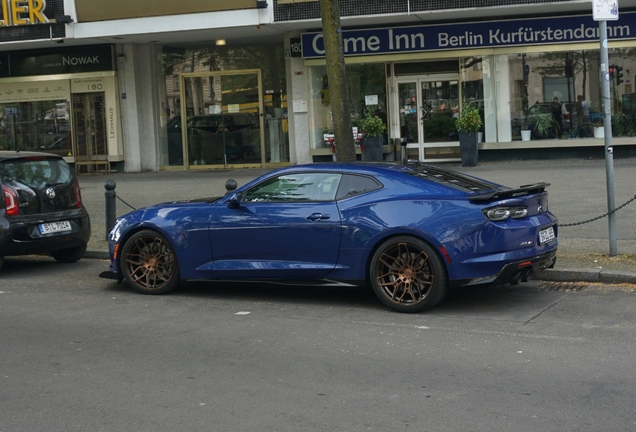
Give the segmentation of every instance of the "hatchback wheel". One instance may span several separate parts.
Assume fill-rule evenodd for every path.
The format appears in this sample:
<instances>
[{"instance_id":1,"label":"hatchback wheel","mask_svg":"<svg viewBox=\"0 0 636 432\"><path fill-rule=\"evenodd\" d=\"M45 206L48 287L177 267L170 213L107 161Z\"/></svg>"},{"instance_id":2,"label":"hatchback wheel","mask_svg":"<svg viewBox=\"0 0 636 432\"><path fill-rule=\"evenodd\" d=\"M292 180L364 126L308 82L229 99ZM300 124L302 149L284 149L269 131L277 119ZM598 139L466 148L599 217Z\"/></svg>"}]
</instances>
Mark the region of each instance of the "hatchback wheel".
<instances>
[{"instance_id":1,"label":"hatchback wheel","mask_svg":"<svg viewBox=\"0 0 636 432\"><path fill-rule=\"evenodd\" d=\"M86 251L86 245L81 246L60 250L54 251L50 253L53 258L57 261L61 263L72 263L76 262L81 259L84 255Z\"/></svg>"},{"instance_id":2,"label":"hatchback wheel","mask_svg":"<svg viewBox=\"0 0 636 432\"><path fill-rule=\"evenodd\" d=\"M123 247L120 259L122 272L127 283L138 292L146 294L165 294L175 289L179 284L179 269L174 250L165 237L155 231L145 230L137 233L127 240Z\"/></svg>"},{"instance_id":3,"label":"hatchback wheel","mask_svg":"<svg viewBox=\"0 0 636 432\"><path fill-rule=\"evenodd\" d=\"M419 312L432 307L439 303L445 296L448 290L447 276L442 260L432 246L417 238L403 236L389 239L380 246L372 258L370 266L370 281L375 293L381 301L391 309L400 312Z\"/></svg>"}]
</instances>

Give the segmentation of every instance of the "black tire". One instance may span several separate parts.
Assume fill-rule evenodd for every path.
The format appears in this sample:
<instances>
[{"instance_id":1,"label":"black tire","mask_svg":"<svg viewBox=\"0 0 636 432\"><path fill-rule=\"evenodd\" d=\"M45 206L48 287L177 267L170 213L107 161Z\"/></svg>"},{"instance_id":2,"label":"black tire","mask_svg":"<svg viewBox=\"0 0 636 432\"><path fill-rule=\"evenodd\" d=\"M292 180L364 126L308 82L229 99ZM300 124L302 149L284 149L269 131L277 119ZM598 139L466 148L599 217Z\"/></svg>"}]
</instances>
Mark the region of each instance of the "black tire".
<instances>
[{"instance_id":1,"label":"black tire","mask_svg":"<svg viewBox=\"0 0 636 432\"><path fill-rule=\"evenodd\" d=\"M136 291L143 294L165 294L177 288L180 282L180 274L175 252L168 240L156 231L145 230L136 233L127 240L123 246L120 258L120 267L126 283Z\"/></svg>"},{"instance_id":2,"label":"black tire","mask_svg":"<svg viewBox=\"0 0 636 432\"><path fill-rule=\"evenodd\" d=\"M2 268L4 260L4 257L0 256L0 269Z\"/></svg>"},{"instance_id":3,"label":"black tire","mask_svg":"<svg viewBox=\"0 0 636 432\"><path fill-rule=\"evenodd\" d=\"M57 261L61 263L73 263L79 261L85 254L87 246L84 245L71 248L59 250L54 251L50 252L51 256Z\"/></svg>"},{"instance_id":4,"label":"black tire","mask_svg":"<svg viewBox=\"0 0 636 432\"><path fill-rule=\"evenodd\" d=\"M370 282L374 291L382 303L397 312L414 313L428 309L439 303L446 295L448 291L448 280L446 271L441 258L434 248L427 243L415 237L401 236L389 239L381 244L373 256L369 268Z\"/></svg>"}]
</instances>

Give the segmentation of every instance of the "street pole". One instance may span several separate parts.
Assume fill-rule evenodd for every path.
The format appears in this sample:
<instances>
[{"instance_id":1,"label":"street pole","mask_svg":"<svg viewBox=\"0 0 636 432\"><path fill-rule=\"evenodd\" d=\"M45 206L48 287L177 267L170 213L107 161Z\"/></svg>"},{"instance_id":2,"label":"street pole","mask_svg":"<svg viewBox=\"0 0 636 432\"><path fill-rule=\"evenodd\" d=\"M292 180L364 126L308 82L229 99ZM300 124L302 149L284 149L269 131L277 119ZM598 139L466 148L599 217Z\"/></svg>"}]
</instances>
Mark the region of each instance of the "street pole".
<instances>
[{"instance_id":1,"label":"street pole","mask_svg":"<svg viewBox=\"0 0 636 432\"><path fill-rule=\"evenodd\" d=\"M609 229L610 256L617 256L616 214L612 211L615 209L614 190L613 148L612 143L611 112L610 85L611 76L609 70L608 46L607 37L607 21L603 20L599 22L600 47L601 55L602 91L602 104L604 115L604 128L607 195L608 210L610 213L608 217Z\"/></svg>"}]
</instances>

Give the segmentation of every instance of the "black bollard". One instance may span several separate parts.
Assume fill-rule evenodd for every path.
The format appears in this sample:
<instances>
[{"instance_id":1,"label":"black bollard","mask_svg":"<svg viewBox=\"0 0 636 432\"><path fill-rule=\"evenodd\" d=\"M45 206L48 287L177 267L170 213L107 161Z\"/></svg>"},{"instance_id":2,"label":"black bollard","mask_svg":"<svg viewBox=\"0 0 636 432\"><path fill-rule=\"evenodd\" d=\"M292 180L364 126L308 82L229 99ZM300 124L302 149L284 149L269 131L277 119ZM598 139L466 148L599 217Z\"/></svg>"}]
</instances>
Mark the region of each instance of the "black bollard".
<instances>
[{"instance_id":1,"label":"black bollard","mask_svg":"<svg viewBox=\"0 0 636 432\"><path fill-rule=\"evenodd\" d=\"M116 217L116 191L115 193L116 183L112 180L108 180L104 186L106 190L105 195L106 226L106 240L108 240L108 236L115 223Z\"/></svg>"},{"instance_id":2,"label":"black bollard","mask_svg":"<svg viewBox=\"0 0 636 432\"><path fill-rule=\"evenodd\" d=\"M227 195L235 191L237 187L237 182L233 179L228 179L225 184L226 191L225 195Z\"/></svg>"}]
</instances>

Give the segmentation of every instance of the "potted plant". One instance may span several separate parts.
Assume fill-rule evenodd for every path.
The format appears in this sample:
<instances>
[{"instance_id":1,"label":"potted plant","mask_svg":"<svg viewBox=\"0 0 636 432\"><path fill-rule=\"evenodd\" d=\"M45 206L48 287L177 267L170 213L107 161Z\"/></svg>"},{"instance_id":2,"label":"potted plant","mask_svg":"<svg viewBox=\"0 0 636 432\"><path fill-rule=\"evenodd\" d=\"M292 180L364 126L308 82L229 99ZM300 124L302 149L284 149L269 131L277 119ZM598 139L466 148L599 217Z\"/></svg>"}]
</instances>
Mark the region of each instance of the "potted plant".
<instances>
[{"instance_id":1,"label":"potted plant","mask_svg":"<svg viewBox=\"0 0 636 432\"><path fill-rule=\"evenodd\" d=\"M478 154L477 139L477 135L482 125L481 117L477 108L468 104L464 104L461 109L459 118L454 122L459 135L461 159L462 159L462 166L476 166Z\"/></svg>"},{"instance_id":2,"label":"potted plant","mask_svg":"<svg viewBox=\"0 0 636 432\"><path fill-rule=\"evenodd\" d=\"M544 138L548 137L553 127L556 127L557 125L556 121L551 113L540 113L536 115L534 129L536 136L540 138Z\"/></svg>"},{"instance_id":3,"label":"potted plant","mask_svg":"<svg viewBox=\"0 0 636 432\"><path fill-rule=\"evenodd\" d=\"M382 160L382 156L383 136L386 126L381 118L376 115L371 113L371 111L367 111L364 118L360 119L359 126L363 134L364 154L365 160Z\"/></svg>"},{"instance_id":4,"label":"potted plant","mask_svg":"<svg viewBox=\"0 0 636 432\"><path fill-rule=\"evenodd\" d=\"M594 137L597 138L604 138L604 127L603 118L599 115L594 121L593 125L593 129Z\"/></svg>"}]
</instances>

